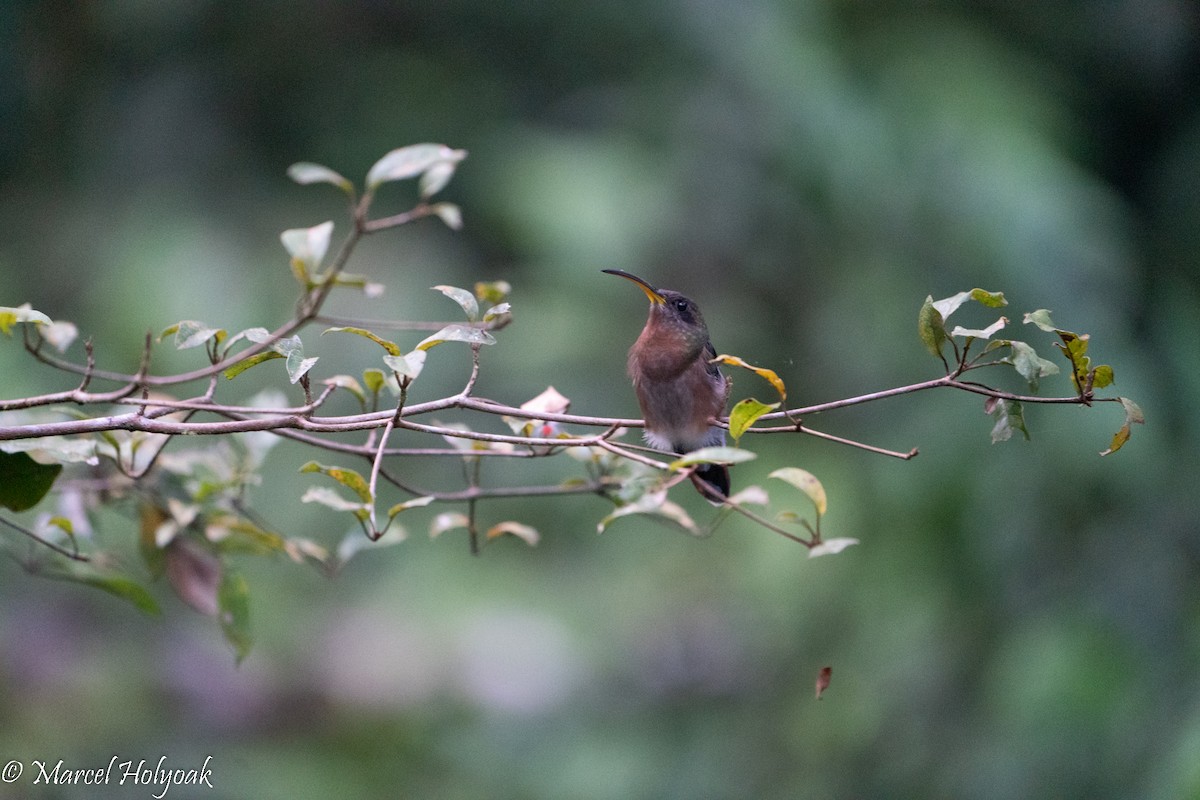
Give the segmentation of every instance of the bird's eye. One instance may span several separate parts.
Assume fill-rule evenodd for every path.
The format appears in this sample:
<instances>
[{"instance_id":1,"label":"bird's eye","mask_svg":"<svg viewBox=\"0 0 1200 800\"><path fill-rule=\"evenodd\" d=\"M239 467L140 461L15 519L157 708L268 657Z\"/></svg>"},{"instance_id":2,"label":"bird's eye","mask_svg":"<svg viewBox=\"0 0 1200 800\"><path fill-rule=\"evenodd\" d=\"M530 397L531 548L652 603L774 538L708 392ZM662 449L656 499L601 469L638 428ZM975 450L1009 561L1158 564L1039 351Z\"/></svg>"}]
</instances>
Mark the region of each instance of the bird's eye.
<instances>
[{"instance_id":1,"label":"bird's eye","mask_svg":"<svg viewBox=\"0 0 1200 800\"><path fill-rule=\"evenodd\" d=\"M675 305L678 311L683 312L688 311L688 303L686 300L680 299L675 301Z\"/></svg>"}]
</instances>

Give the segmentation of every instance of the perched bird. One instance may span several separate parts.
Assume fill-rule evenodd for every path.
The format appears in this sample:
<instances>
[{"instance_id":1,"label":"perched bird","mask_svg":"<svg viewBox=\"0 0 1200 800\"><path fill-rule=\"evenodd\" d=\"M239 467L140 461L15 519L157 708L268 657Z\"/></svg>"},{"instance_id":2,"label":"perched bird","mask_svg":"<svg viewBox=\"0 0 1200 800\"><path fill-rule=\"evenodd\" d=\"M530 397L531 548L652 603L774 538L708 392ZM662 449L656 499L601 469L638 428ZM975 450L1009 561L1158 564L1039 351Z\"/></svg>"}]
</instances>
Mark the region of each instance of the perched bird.
<instances>
[{"instance_id":1,"label":"perched bird","mask_svg":"<svg viewBox=\"0 0 1200 800\"><path fill-rule=\"evenodd\" d=\"M645 280L622 270L605 269L605 273L625 278L637 284L650 300L648 321L628 353L628 369L645 422L645 439L653 448L683 454L703 447L718 446L725 444L725 430L712 422L724 413L730 390L730 382L712 361L716 355L700 310L694 301L675 291L657 289ZM729 472L725 465L702 464L692 474L693 483L705 498L719 505L728 495L730 490Z\"/></svg>"}]
</instances>

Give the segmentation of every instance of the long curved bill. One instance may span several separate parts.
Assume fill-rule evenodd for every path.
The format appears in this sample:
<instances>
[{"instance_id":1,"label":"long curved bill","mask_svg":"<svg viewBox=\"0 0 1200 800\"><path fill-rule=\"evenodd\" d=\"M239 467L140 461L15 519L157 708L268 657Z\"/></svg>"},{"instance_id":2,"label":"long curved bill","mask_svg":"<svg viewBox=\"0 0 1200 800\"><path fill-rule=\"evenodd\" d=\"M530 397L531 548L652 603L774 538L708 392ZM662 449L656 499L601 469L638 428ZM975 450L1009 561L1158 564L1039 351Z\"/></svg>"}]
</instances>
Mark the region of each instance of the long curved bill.
<instances>
[{"instance_id":1,"label":"long curved bill","mask_svg":"<svg viewBox=\"0 0 1200 800\"><path fill-rule=\"evenodd\" d=\"M602 272L627 279L637 284L644 292L648 297L651 303L660 305L665 302L665 298L653 285L641 278L625 271L617 269L604 269Z\"/></svg>"}]
</instances>

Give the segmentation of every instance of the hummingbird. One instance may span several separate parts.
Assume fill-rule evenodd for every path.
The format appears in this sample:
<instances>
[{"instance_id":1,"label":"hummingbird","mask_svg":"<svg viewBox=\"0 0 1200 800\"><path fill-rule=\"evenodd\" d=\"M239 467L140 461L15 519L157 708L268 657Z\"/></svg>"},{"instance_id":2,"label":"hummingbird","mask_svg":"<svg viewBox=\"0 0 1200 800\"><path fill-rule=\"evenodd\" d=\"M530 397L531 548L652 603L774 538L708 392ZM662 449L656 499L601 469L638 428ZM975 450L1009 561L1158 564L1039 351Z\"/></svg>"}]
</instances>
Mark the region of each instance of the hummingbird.
<instances>
[{"instance_id":1,"label":"hummingbird","mask_svg":"<svg viewBox=\"0 0 1200 800\"><path fill-rule=\"evenodd\" d=\"M717 355L699 308L693 300L675 291L656 288L644 279L622 270L604 269L605 273L622 277L638 285L650 300L649 314L645 327L629 351L627 366L645 422L644 437L648 444L659 450L683 454L704 447L725 445L725 430L713 422L724 413L730 391L730 379L724 376L713 361ZM719 505L730 493L730 479L727 465L701 464L692 472L692 480L699 492L709 501Z\"/></svg>"}]
</instances>

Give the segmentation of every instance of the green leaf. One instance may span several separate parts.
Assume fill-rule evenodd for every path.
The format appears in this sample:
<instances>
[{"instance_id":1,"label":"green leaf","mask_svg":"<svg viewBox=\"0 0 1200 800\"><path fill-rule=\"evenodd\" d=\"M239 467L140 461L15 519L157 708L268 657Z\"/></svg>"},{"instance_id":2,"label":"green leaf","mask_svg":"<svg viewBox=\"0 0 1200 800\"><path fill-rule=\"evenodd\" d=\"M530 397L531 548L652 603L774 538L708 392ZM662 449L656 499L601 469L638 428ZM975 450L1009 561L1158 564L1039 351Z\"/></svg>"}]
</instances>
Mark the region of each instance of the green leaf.
<instances>
[{"instance_id":1,"label":"green leaf","mask_svg":"<svg viewBox=\"0 0 1200 800\"><path fill-rule=\"evenodd\" d=\"M944 326L944 318L935 306L931 295L927 297L918 315L918 331L922 342L933 355L940 357L942 347L946 339L946 332Z\"/></svg>"},{"instance_id":2,"label":"green leaf","mask_svg":"<svg viewBox=\"0 0 1200 800\"><path fill-rule=\"evenodd\" d=\"M399 148L391 151L376 162L369 170L366 180L368 190L373 191L382 183L416 177L438 164L447 162L456 163L465 158L466 152L462 150L455 150L443 145L426 143Z\"/></svg>"},{"instance_id":3,"label":"green leaf","mask_svg":"<svg viewBox=\"0 0 1200 800\"><path fill-rule=\"evenodd\" d=\"M971 299L986 307L995 308L1007 306L1007 300L1002 292L992 292L978 288L974 288L970 293Z\"/></svg>"},{"instance_id":4,"label":"green leaf","mask_svg":"<svg viewBox=\"0 0 1200 800\"><path fill-rule=\"evenodd\" d=\"M1032 347L1023 341L1014 341L1009 342L1012 352L1010 363L1015 369L1028 383L1031 389L1035 391L1039 388L1040 379L1060 372L1058 365L1046 359L1039 357Z\"/></svg>"},{"instance_id":5,"label":"green leaf","mask_svg":"<svg viewBox=\"0 0 1200 800\"><path fill-rule=\"evenodd\" d=\"M507 281L500 280L491 282L477 282L474 288L476 297L480 300L492 304L498 304L504 302L511 293L512 289L511 285Z\"/></svg>"},{"instance_id":6,"label":"green leaf","mask_svg":"<svg viewBox=\"0 0 1200 800\"><path fill-rule=\"evenodd\" d=\"M493 526L486 532L486 539L491 540L506 535L514 536L524 541L530 546L536 546L540 539L540 534L536 529L528 525L514 521L504 521Z\"/></svg>"},{"instance_id":7,"label":"green leaf","mask_svg":"<svg viewBox=\"0 0 1200 800\"><path fill-rule=\"evenodd\" d=\"M778 408L782 404L778 402L769 404L761 402L754 398L747 398L737 403L732 409L729 416L729 427L732 438L737 442L745 432L763 415Z\"/></svg>"},{"instance_id":8,"label":"green leaf","mask_svg":"<svg viewBox=\"0 0 1200 800\"><path fill-rule=\"evenodd\" d=\"M304 185L318 183L328 183L337 187L348 195L353 196L354 192L353 186L350 181L335 171L322 165L308 162L299 162L290 166L287 171L288 177L298 184Z\"/></svg>"},{"instance_id":9,"label":"green leaf","mask_svg":"<svg viewBox=\"0 0 1200 800\"><path fill-rule=\"evenodd\" d=\"M366 403L366 396L362 386L358 380L354 377L349 375L335 375L322 381L323 385L334 386L345 389L351 393L362 403Z\"/></svg>"},{"instance_id":10,"label":"green leaf","mask_svg":"<svg viewBox=\"0 0 1200 800\"><path fill-rule=\"evenodd\" d=\"M331 220L309 228L285 230L280 236L281 242L290 254L293 272L302 285L309 287L313 280L312 276L319 268L327 252L334 226Z\"/></svg>"},{"instance_id":11,"label":"green leaf","mask_svg":"<svg viewBox=\"0 0 1200 800\"><path fill-rule=\"evenodd\" d=\"M1019 401L989 398L985 404L985 411L997 419L991 433L991 440L993 444L1009 440L1015 431L1020 431L1026 440L1031 439L1023 417L1023 409Z\"/></svg>"},{"instance_id":12,"label":"green leaf","mask_svg":"<svg viewBox=\"0 0 1200 800\"><path fill-rule=\"evenodd\" d=\"M972 300L978 302L986 307L1001 307L1006 306L1007 302L1002 292L991 292L977 288L972 290L958 293L949 297L936 301L929 300L941 315L943 321L949 318L951 314L966 302Z\"/></svg>"},{"instance_id":13,"label":"green leaf","mask_svg":"<svg viewBox=\"0 0 1200 800\"><path fill-rule=\"evenodd\" d=\"M393 518L404 511L413 508L426 506L433 502L436 498L432 496L423 496L393 505L387 512L389 519Z\"/></svg>"},{"instance_id":14,"label":"green leaf","mask_svg":"<svg viewBox=\"0 0 1200 800\"><path fill-rule=\"evenodd\" d=\"M1144 424L1145 420L1143 412L1135 402L1125 397L1118 397L1125 411L1125 421L1122 427L1114 436L1109 448L1101 452L1101 457L1118 451L1131 437L1131 425L1136 424Z\"/></svg>"},{"instance_id":15,"label":"green leaf","mask_svg":"<svg viewBox=\"0 0 1200 800\"><path fill-rule=\"evenodd\" d=\"M734 464L748 461L757 457L754 452L742 449L730 447L705 447L693 451L674 461L669 465L672 470L700 464Z\"/></svg>"},{"instance_id":16,"label":"green leaf","mask_svg":"<svg viewBox=\"0 0 1200 800\"><path fill-rule=\"evenodd\" d=\"M324 330L321 335L331 333L342 332L354 334L368 339L378 344L386 350L391 356L397 356L401 354L401 350L399 346L392 342L381 338L369 330L357 327L331 327Z\"/></svg>"},{"instance_id":17,"label":"green leaf","mask_svg":"<svg viewBox=\"0 0 1200 800\"><path fill-rule=\"evenodd\" d=\"M1105 388L1114 382L1114 372L1111 366L1107 365L1097 365L1092 372L1092 385L1093 389Z\"/></svg>"},{"instance_id":18,"label":"green leaf","mask_svg":"<svg viewBox=\"0 0 1200 800\"><path fill-rule=\"evenodd\" d=\"M456 302L464 311L469 321L474 322L478 319L479 313L479 307L475 295L464 289L457 287L445 285L438 285L431 288L440 292Z\"/></svg>"},{"instance_id":19,"label":"green leaf","mask_svg":"<svg viewBox=\"0 0 1200 800\"><path fill-rule=\"evenodd\" d=\"M1072 381L1077 391L1082 392L1086 383L1087 383L1091 360L1086 354L1088 350L1090 337L1088 334L1079 334L1059 329L1055 330L1062 342L1059 346L1064 353L1074 366Z\"/></svg>"},{"instance_id":20,"label":"green leaf","mask_svg":"<svg viewBox=\"0 0 1200 800\"><path fill-rule=\"evenodd\" d=\"M316 472L326 475L354 492L363 503L370 503L373 499L367 482L359 473L353 470L339 467L327 466L314 461L309 461L298 470L302 473L311 473Z\"/></svg>"},{"instance_id":21,"label":"green leaf","mask_svg":"<svg viewBox=\"0 0 1200 800\"><path fill-rule=\"evenodd\" d=\"M809 549L808 557L813 558L838 553L850 546L858 544L859 540L852 538L835 538L823 541Z\"/></svg>"},{"instance_id":22,"label":"green leaf","mask_svg":"<svg viewBox=\"0 0 1200 800\"><path fill-rule=\"evenodd\" d=\"M226 333L223 329L213 328L204 323L192 320L184 320L166 328L158 337L160 342L169 335L174 335L176 348L180 350L192 348L202 345L215 338L219 341L224 338Z\"/></svg>"},{"instance_id":23,"label":"green leaf","mask_svg":"<svg viewBox=\"0 0 1200 800\"><path fill-rule=\"evenodd\" d=\"M701 536L702 532L696 524L681 506L666 499L666 491L646 492L634 502L619 507L602 519L597 526L597 533L604 533L611 524L621 518L632 515L645 515L668 522L695 536Z\"/></svg>"},{"instance_id":24,"label":"green leaf","mask_svg":"<svg viewBox=\"0 0 1200 800\"><path fill-rule=\"evenodd\" d=\"M32 508L49 492L63 468L61 464L43 464L36 461L24 452L12 453L0 451L0 505L12 511L19 512Z\"/></svg>"},{"instance_id":25,"label":"green leaf","mask_svg":"<svg viewBox=\"0 0 1200 800\"><path fill-rule=\"evenodd\" d=\"M220 624L226 640L233 648L236 660L239 664L248 654L254 642L250 634L249 587L243 576L227 569L218 590L218 603Z\"/></svg>"},{"instance_id":26,"label":"green leaf","mask_svg":"<svg viewBox=\"0 0 1200 800\"><path fill-rule=\"evenodd\" d=\"M367 389L372 395L376 395L384 386L386 382L386 378L383 371L375 368L368 368L363 371L363 381Z\"/></svg>"},{"instance_id":27,"label":"green leaf","mask_svg":"<svg viewBox=\"0 0 1200 800\"><path fill-rule=\"evenodd\" d=\"M771 472L768 477L781 480L804 492L814 505L818 516L823 516L827 509L827 496L822 484L813 474L804 469L793 467L784 467Z\"/></svg>"},{"instance_id":28,"label":"green leaf","mask_svg":"<svg viewBox=\"0 0 1200 800\"><path fill-rule=\"evenodd\" d=\"M1008 321L1005 317L1001 316L996 322L984 329L967 329L957 325L951 332L950 335L956 337L962 337L978 339L988 339L997 332L1005 327Z\"/></svg>"},{"instance_id":29,"label":"green leaf","mask_svg":"<svg viewBox=\"0 0 1200 800\"><path fill-rule=\"evenodd\" d=\"M423 351L446 342L462 342L474 345L490 345L495 343L495 338L485 330L459 324L451 324L417 344L416 349Z\"/></svg>"},{"instance_id":30,"label":"green leaf","mask_svg":"<svg viewBox=\"0 0 1200 800\"><path fill-rule=\"evenodd\" d=\"M292 384L297 383L318 361L319 357L304 358L303 344L297 334L287 338L278 340L271 345L273 350L283 355L286 359L286 367L289 375L289 379Z\"/></svg>"},{"instance_id":31,"label":"green leaf","mask_svg":"<svg viewBox=\"0 0 1200 800\"><path fill-rule=\"evenodd\" d=\"M285 357L273 350L268 350L238 361L222 372L227 381L232 379L243 372L265 361Z\"/></svg>"},{"instance_id":32,"label":"green leaf","mask_svg":"<svg viewBox=\"0 0 1200 800\"><path fill-rule=\"evenodd\" d=\"M422 371L427 355L426 350L418 349L402 356L384 356L383 361L392 370L411 381L416 379Z\"/></svg>"},{"instance_id":33,"label":"green leaf","mask_svg":"<svg viewBox=\"0 0 1200 800\"><path fill-rule=\"evenodd\" d=\"M38 464L56 463L60 464L73 463L85 463L93 466L99 463L97 452L97 442L91 439L51 436L34 439L16 440L0 442L0 452L11 453L28 453Z\"/></svg>"},{"instance_id":34,"label":"green leaf","mask_svg":"<svg viewBox=\"0 0 1200 800\"><path fill-rule=\"evenodd\" d=\"M52 320L44 313L33 310L29 304L25 303L18 307L0 307L0 332L10 336L11 326L18 323L51 324Z\"/></svg>"},{"instance_id":35,"label":"green leaf","mask_svg":"<svg viewBox=\"0 0 1200 800\"><path fill-rule=\"evenodd\" d=\"M77 567L69 571L54 574L56 576L74 582L92 586L131 603L140 610L151 615L161 614L158 603L145 587L128 577L100 572L88 567Z\"/></svg>"},{"instance_id":36,"label":"green leaf","mask_svg":"<svg viewBox=\"0 0 1200 800\"><path fill-rule=\"evenodd\" d=\"M483 319L484 323L492 323L503 317L511 314L511 304L507 302L503 302L490 307L485 313Z\"/></svg>"},{"instance_id":37,"label":"green leaf","mask_svg":"<svg viewBox=\"0 0 1200 800\"><path fill-rule=\"evenodd\" d=\"M1024 324L1033 324L1045 332L1055 332L1058 330L1050 318L1050 311L1046 309L1039 309L1032 312L1029 312L1024 315Z\"/></svg>"}]
</instances>

